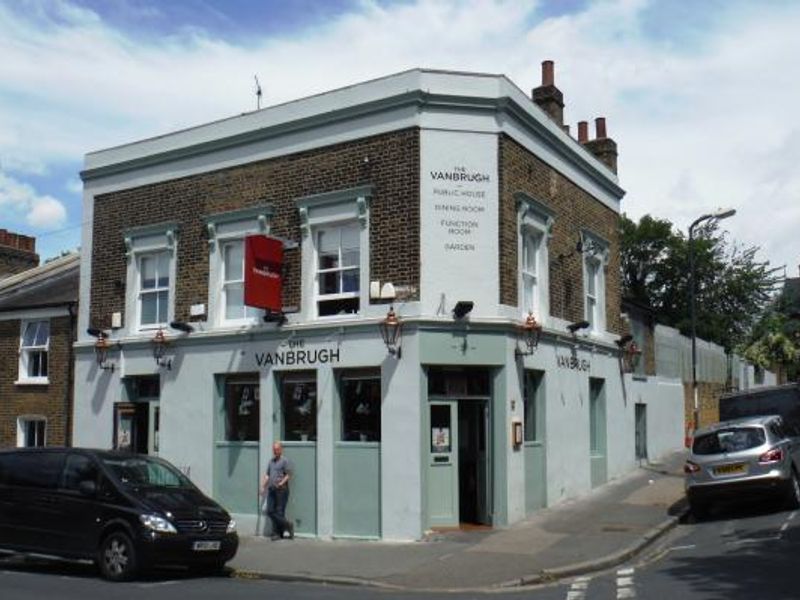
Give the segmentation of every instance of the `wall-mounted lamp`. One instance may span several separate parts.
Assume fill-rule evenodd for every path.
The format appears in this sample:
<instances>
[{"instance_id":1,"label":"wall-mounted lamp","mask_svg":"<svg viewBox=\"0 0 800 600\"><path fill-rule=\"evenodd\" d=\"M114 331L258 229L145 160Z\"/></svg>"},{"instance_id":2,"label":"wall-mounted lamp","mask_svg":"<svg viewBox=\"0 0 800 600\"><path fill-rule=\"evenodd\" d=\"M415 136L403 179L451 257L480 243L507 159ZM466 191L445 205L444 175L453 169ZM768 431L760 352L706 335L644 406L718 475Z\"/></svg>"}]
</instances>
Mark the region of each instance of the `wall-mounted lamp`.
<instances>
[{"instance_id":1,"label":"wall-mounted lamp","mask_svg":"<svg viewBox=\"0 0 800 600\"><path fill-rule=\"evenodd\" d=\"M95 354L98 367L103 370L110 370L113 374L115 367L113 363L107 363L107 352L111 345L108 340L109 334L101 329L91 327L87 329L87 333L92 336L97 338L94 347Z\"/></svg>"},{"instance_id":2,"label":"wall-mounted lamp","mask_svg":"<svg viewBox=\"0 0 800 600\"><path fill-rule=\"evenodd\" d=\"M153 358L159 367L166 367L168 371L171 369L172 360L164 358L165 351L168 344L167 340L162 329L160 327L151 341Z\"/></svg>"},{"instance_id":3,"label":"wall-mounted lamp","mask_svg":"<svg viewBox=\"0 0 800 600\"><path fill-rule=\"evenodd\" d=\"M583 329L590 327L590 323L586 320L582 320L574 323L572 323L567 326L567 330L574 336L578 330Z\"/></svg>"},{"instance_id":4,"label":"wall-mounted lamp","mask_svg":"<svg viewBox=\"0 0 800 600\"><path fill-rule=\"evenodd\" d=\"M397 317L391 305L386 318L379 323L379 328L383 341L391 355L396 355L399 360L401 357L401 347L402 329L403 323Z\"/></svg>"},{"instance_id":5,"label":"wall-mounted lamp","mask_svg":"<svg viewBox=\"0 0 800 600\"><path fill-rule=\"evenodd\" d=\"M632 334L627 334L614 341L621 350L620 359L623 367L623 371L631 373L636 370L641 359L642 352L634 340Z\"/></svg>"},{"instance_id":6,"label":"wall-mounted lamp","mask_svg":"<svg viewBox=\"0 0 800 600\"><path fill-rule=\"evenodd\" d=\"M542 326L537 322L532 313L529 313L524 323L517 329L517 339L518 343L515 352L515 356L525 356L533 354L538 346L542 330ZM520 341L524 346L525 350L521 350L519 346Z\"/></svg>"},{"instance_id":7,"label":"wall-mounted lamp","mask_svg":"<svg viewBox=\"0 0 800 600\"><path fill-rule=\"evenodd\" d=\"M193 332L194 328L191 324L180 321L174 321L170 322L170 328L172 328L188 334Z\"/></svg>"},{"instance_id":8,"label":"wall-mounted lamp","mask_svg":"<svg viewBox=\"0 0 800 600\"><path fill-rule=\"evenodd\" d=\"M626 334L620 338L616 340L615 339L615 344L621 349L631 341L632 341L633 337L631 334Z\"/></svg>"},{"instance_id":9,"label":"wall-mounted lamp","mask_svg":"<svg viewBox=\"0 0 800 600\"><path fill-rule=\"evenodd\" d=\"M458 320L463 318L471 312L474 306L474 301L458 301L452 311L454 318Z\"/></svg>"}]
</instances>

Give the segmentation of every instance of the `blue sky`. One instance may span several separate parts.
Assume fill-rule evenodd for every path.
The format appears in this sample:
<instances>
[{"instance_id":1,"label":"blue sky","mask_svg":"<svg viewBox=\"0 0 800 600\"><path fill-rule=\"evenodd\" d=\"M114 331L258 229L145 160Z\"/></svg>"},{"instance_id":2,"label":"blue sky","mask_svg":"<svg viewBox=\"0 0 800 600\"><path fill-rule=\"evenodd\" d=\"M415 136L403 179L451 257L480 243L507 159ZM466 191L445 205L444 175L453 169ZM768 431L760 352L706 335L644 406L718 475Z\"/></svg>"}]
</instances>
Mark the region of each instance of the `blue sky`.
<instances>
[{"instance_id":1,"label":"blue sky","mask_svg":"<svg viewBox=\"0 0 800 600\"><path fill-rule=\"evenodd\" d=\"M0 227L36 236L44 259L79 244L81 217L79 170L87 152L254 109L253 74L261 79L267 106L416 66L503 73L526 91L538 84L540 61L555 59L557 84L565 94L567 122L605 117L620 150L620 181L628 193L622 207L633 218L648 213L668 218L683 228L697 215L722 205L733 205L740 212L725 223L735 241L763 246L761 256L796 276L800 253L796 232L800 223L800 139L796 116L800 93L794 61L800 54L800 2L606 0L602 1L444 0L345 0L273 2L236 0L0 0L0 223Z\"/></svg>"}]
</instances>

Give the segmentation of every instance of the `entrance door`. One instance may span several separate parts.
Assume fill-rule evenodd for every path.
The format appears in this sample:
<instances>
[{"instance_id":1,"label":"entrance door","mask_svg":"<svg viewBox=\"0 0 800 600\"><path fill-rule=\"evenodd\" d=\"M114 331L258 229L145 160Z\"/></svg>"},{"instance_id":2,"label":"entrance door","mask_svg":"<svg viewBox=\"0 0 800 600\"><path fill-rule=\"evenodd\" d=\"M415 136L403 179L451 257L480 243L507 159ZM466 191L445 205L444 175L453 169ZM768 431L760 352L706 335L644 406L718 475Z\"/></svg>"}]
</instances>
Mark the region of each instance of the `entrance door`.
<instances>
[{"instance_id":1,"label":"entrance door","mask_svg":"<svg viewBox=\"0 0 800 600\"><path fill-rule=\"evenodd\" d=\"M635 406L635 437L636 459L641 460L647 459L647 429L646 425L647 421L647 405L637 403Z\"/></svg>"},{"instance_id":2,"label":"entrance door","mask_svg":"<svg viewBox=\"0 0 800 600\"><path fill-rule=\"evenodd\" d=\"M489 456L489 410L487 401L465 400L458 403L459 425L458 429L459 465L459 523L483 524L491 524L490 511L489 478L490 470L488 462Z\"/></svg>"},{"instance_id":3,"label":"entrance door","mask_svg":"<svg viewBox=\"0 0 800 600\"><path fill-rule=\"evenodd\" d=\"M454 401L430 401L429 452L429 461L427 482L429 525L433 527L457 527L459 522L459 447L457 426L458 422L458 404Z\"/></svg>"}]
</instances>

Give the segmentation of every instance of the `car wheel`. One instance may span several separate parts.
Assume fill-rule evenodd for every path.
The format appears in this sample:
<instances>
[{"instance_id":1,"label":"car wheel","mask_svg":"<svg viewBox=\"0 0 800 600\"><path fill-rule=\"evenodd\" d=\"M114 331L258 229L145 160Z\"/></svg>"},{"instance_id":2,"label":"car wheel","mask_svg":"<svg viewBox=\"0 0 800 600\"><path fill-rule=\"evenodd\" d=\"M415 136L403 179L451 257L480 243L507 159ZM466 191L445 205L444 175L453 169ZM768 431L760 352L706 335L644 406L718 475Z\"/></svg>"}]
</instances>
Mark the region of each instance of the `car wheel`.
<instances>
[{"instance_id":1,"label":"car wheel","mask_svg":"<svg viewBox=\"0 0 800 600\"><path fill-rule=\"evenodd\" d=\"M138 566L135 548L131 539L125 532L112 532L102 540L99 552L98 563L102 576L110 581L126 581L132 579L136 574Z\"/></svg>"},{"instance_id":2,"label":"car wheel","mask_svg":"<svg viewBox=\"0 0 800 600\"><path fill-rule=\"evenodd\" d=\"M800 480L798 477L797 473L793 468L791 478L790 478L787 502L789 509L795 509L800 508Z\"/></svg>"},{"instance_id":3,"label":"car wheel","mask_svg":"<svg viewBox=\"0 0 800 600\"><path fill-rule=\"evenodd\" d=\"M690 511L696 521L701 521L708 517L709 513L709 505L695 501L690 503Z\"/></svg>"}]
</instances>

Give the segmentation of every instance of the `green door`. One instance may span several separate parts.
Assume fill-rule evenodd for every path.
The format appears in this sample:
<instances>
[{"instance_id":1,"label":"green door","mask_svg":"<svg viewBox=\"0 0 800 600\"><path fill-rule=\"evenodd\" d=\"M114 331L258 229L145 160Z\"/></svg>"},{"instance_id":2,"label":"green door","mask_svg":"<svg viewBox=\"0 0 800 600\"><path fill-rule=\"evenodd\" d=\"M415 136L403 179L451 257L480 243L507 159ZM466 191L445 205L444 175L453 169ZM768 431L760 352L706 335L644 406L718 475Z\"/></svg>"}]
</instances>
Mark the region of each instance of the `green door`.
<instances>
[{"instance_id":1,"label":"green door","mask_svg":"<svg viewBox=\"0 0 800 600\"><path fill-rule=\"evenodd\" d=\"M458 440L457 428L458 420L458 408L456 402L439 401L428 404L430 412L428 441L429 447L429 455L427 483L428 526L433 527L457 527L459 523L459 487Z\"/></svg>"}]
</instances>

